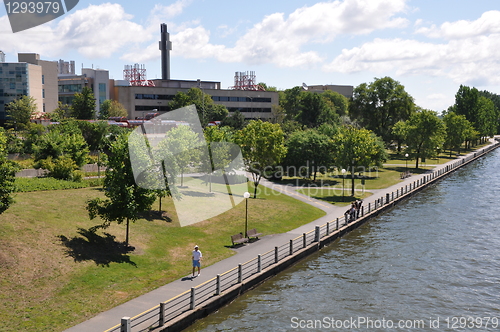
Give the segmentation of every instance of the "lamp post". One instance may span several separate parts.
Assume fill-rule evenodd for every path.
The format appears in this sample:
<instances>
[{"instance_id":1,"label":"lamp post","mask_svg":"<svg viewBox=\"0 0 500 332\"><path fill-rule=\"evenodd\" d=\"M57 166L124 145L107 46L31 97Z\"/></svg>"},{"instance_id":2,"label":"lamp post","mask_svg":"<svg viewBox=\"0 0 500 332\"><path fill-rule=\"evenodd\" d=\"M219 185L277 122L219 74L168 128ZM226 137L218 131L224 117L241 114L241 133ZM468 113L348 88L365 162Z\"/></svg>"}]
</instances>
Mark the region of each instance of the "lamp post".
<instances>
[{"instance_id":1,"label":"lamp post","mask_svg":"<svg viewBox=\"0 0 500 332\"><path fill-rule=\"evenodd\" d=\"M245 192L243 195L245 199L246 203L246 206L245 211L246 209L245 218L245 229L244 236L247 237L248 221L248 198L250 197L250 193L249 192Z\"/></svg>"},{"instance_id":2,"label":"lamp post","mask_svg":"<svg viewBox=\"0 0 500 332\"><path fill-rule=\"evenodd\" d=\"M341 170L343 179L342 190L342 200L344 203L344 187L345 175L346 171L347 170L343 169Z\"/></svg>"},{"instance_id":3,"label":"lamp post","mask_svg":"<svg viewBox=\"0 0 500 332\"><path fill-rule=\"evenodd\" d=\"M406 162L406 171L408 171L408 155L409 157L408 153L405 154Z\"/></svg>"}]
</instances>

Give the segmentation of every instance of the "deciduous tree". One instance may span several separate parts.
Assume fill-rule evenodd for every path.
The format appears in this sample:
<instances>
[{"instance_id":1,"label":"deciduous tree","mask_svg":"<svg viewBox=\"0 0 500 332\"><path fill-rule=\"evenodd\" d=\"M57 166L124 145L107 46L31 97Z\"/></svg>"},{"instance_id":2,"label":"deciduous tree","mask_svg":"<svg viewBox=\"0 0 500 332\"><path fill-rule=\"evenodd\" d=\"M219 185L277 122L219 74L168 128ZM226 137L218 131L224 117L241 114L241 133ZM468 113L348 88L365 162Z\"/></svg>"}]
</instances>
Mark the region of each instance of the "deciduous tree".
<instances>
[{"instance_id":1,"label":"deciduous tree","mask_svg":"<svg viewBox=\"0 0 500 332\"><path fill-rule=\"evenodd\" d=\"M333 160L333 142L332 138L319 132L315 129L308 129L304 131L296 131L289 136L286 141L287 153L282 165L286 167L289 176L300 176L308 178L312 175L315 182L317 172L326 173ZM305 174L301 174L303 169L307 170ZM293 175L290 171L294 170Z\"/></svg>"},{"instance_id":2,"label":"deciduous tree","mask_svg":"<svg viewBox=\"0 0 500 332\"><path fill-rule=\"evenodd\" d=\"M89 87L84 87L81 93L75 93L72 105L73 112L73 116L77 119L88 120L95 119L96 114L95 113L95 99L94 95L92 91Z\"/></svg>"},{"instance_id":3,"label":"deciduous tree","mask_svg":"<svg viewBox=\"0 0 500 332\"><path fill-rule=\"evenodd\" d=\"M354 196L355 184L354 186L355 173L373 166L381 166L387 157L383 142L380 138L375 135L372 131L365 129L359 129L349 126L340 128L339 133L335 136L333 145L335 162L338 167L343 167L351 173L352 189L351 195Z\"/></svg>"},{"instance_id":4,"label":"deciduous tree","mask_svg":"<svg viewBox=\"0 0 500 332\"><path fill-rule=\"evenodd\" d=\"M6 105L7 121L8 126L17 130L23 130L29 128L30 120L36 112L37 106L34 98L30 96L22 96L22 97L11 102Z\"/></svg>"},{"instance_id":5,"label":"deciduous tree","mask_svg":"<svg viewBox=\"0 0 500 332\"><path fill-rule=\"evenodd\" d=\"M108 227L111 223L116 221L119 224L126 221L126 238L125 243L129 245L129 227L130 221L135 222L143 212L149 211L156 198L156 193L152 190L143 188L138 186L135 180L130 158L128 143L128 139L129 133L122 133L111 145L108 157L108 166L104 183L105 194L107 199L96 198L88 201L86 206L91 220L99 216L104 221L101 227Z\"/></svg>"},{"instance_id":6,"label":"deciduous tree","mask_svg":"<svg viewBox=\"0 0 500 332\"><path fill-rule=\"evenodd\" d=\"M251 120L247 126L236 134L236 142L241 148L243 156L249 172L252 174L252 178L255 186L254 194L254 198L256 198L258 186L262 177L268 169L277 166L285 156L287 150L284 144L284 134L279 124L274 124L267 122Z\"/></svg>"},{"instance_id":7,"label":"deciduous tree","mask_svg":"<svg viewBox=\"0 0 500 332\"><path fill-rule=\"evenodd\" d=\"M413 98L405 90L403 85L388 76L380 79L376 78L375 81L369 84L363 83L354 89L353 99L349 106L349 111L352 118L358 120L360 124L380 137L387 143L394 138L392 128L399 121L406 121L415 111L415 106Z\"/></svg>"},{"instance_id":8,"label":"deciduous tree","mask_svg":"<svg viewBox=\"0 0 500 332\"><path fill-rule=\"evenodd\" d=\"M442 147L446 136L446 131L444 123L437 115L437 113L433 111L424 109L415 113L406 121L400 121L395 125L393 130L395 135L403 138L407 145L407 152L416 159L416 167L418 170L419 158L427 158L435 156L437 149Z\"/></svg>"}]
</instances>

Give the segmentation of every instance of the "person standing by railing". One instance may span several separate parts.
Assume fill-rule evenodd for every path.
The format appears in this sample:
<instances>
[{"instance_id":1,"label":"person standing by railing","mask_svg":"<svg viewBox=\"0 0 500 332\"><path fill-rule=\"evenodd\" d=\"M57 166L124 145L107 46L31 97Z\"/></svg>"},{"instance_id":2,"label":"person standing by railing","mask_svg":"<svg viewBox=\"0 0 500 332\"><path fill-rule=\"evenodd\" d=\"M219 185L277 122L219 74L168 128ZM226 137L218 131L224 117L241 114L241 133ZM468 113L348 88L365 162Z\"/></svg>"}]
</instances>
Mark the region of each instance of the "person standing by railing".
<instances>
[{"instance_id":1,"label":"person standing by railing","mask_svg":"<svg viewBox=\"0 0 500 332\"><path fill-rule=\"evenodd\" d=\"M200 250L199 249L198 245L195 245L194 249L192 253L192 258L193 266L192 277L195 277L199 276L201 273L200 268L201 270L201 262L202 254ZM195 271L196 267L198 270L198 274L195 276Z\"/></svg>"}]
</instances>

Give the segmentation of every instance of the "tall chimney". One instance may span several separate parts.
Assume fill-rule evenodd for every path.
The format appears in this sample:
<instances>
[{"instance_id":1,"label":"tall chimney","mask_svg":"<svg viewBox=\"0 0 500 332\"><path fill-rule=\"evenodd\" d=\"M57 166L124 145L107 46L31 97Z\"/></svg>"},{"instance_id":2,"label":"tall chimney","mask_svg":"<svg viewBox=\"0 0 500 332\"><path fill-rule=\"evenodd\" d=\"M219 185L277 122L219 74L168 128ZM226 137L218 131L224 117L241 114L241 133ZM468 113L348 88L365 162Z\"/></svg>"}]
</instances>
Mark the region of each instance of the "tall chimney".
<instances>
[{"instance_id":1,"label":"tall chimney","mask_svg":"<svg viewBox=\"0 0 500 332\"><path fill-rule=\"evenodd\" d=\"M173 48L169 39L169 34L167 31L167 26L164 22L161 25L161 38L159 46L161 53L162 75L162 80L170 80L170 50Z\"/></svg>"}]
</instances>

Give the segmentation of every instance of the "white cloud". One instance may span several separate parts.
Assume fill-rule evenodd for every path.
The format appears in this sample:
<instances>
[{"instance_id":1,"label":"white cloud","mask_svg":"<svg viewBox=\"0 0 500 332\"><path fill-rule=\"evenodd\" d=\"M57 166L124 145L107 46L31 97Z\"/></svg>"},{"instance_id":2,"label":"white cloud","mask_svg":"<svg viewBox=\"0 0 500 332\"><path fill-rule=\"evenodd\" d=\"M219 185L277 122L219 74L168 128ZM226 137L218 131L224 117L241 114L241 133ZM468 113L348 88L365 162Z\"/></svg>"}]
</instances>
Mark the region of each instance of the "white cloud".
<instances>
[{"instance_id":1,"label":"white cloud","mask_svg":"<svg viewBox=\"0 0 500 332\"><path fill-rule=\"evenodd\" d=\"M366 34L379 29L402 27L409 23L403 18L393 18L398 13L405 10L405 0L384 0L380 1L358 0L345 0L347 1L324 2L318 3L312 6L299 8L287 17L282 13L275 13L265 17L237 41L234 47L211 44L208 31L201 27L183 31L171 37L175 45L174 54L194 58L215 58L223 62L242 62L254 64L272 63L281 67L309 66L323 61L322 56L313 51L300 51L305 45L313 43L324 43L329 42L339 35L350 34Z\"/></svg>"},{"instance_id":2,"label":"white cloud","mask_svg":"<svg viewBox=\"0 0 500 332\"><path fill-rule=\"evenodd\" d=\"M500 77L492 73L500 72L500 33L495 33L493 27L487 28L483 27L472 34L471 28L462 34L456 33L457 38L441 43L435 43L404 39L375 39L358 47L343 50L330 64L323 66L324 70L333 72L350 73L369 71L377 73L386 73L392 71L399 75L414 75L427 74L433 76L445 76L460 84L487 85L500 84ZM448 37L452 36L449 29L435 30L432 36L440 35ZM489 34L481 35L477 31L489 31ZM477 26L471 22L471 26Z\"/></svg>"},{"instance_id":3,"label":"white cloud","mask_svg":"<svg viewBox=\"0 0 500 332\"><path fill-rule=\"evenodd\" d=\"M424 27L417 30L416 33L422 34L431 38L441 38L450 40L471 38L481 36L500 33L500 11L493 10L483 13L481 17L474 21L461 20L454 22L445 22L439 28L434 25L430 27Z\"/></svg>"},{"instance_id":4,"label":"white cloud","mask_svg":"<svg viewBox=\"0 0 500 332\"><path fill-rule=\"evenodd\" d=\"M110 57L124 46L143 41L148 34L142 26L131 21L132 15L126 14L122 5L106 3L101 5L91 5L66 16L56 24L47 24L14 34L5 34L2 38L2 48L10 52L35 52L50 57L55 57L63 55L69 50L76 50L81 54L89 59L104 58ZM0 18L0 26L3 28L8 20L6 16Z\"/></svg>"}]
</instances>

